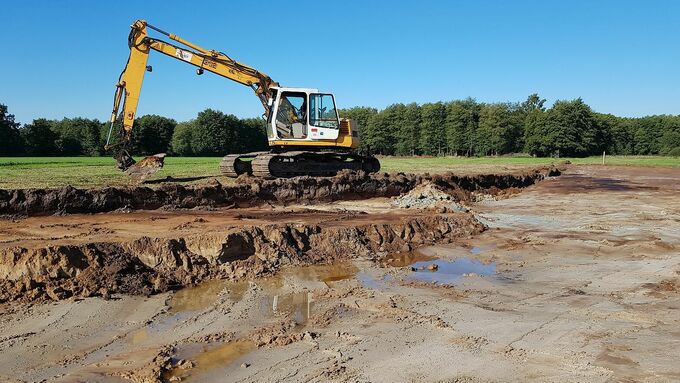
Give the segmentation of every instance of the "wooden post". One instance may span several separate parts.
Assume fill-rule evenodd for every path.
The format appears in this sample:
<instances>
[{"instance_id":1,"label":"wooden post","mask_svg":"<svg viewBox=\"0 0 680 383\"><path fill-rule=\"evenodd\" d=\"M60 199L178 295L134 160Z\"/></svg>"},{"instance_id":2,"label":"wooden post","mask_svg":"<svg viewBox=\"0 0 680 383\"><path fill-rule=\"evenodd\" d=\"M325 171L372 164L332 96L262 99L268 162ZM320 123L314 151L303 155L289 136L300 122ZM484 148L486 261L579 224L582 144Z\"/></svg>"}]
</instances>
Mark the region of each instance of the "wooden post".
<instances>
[{"instance_id":1,"label":"wooden post","mask_svg":"<svg viewBox=\"0 0 680 383\"><path fill-rule=\"evenodd\" d=\"M602 165L605 165L605 161L606 151L603 151L602 160Z\"/></svg>"}]
</instances>

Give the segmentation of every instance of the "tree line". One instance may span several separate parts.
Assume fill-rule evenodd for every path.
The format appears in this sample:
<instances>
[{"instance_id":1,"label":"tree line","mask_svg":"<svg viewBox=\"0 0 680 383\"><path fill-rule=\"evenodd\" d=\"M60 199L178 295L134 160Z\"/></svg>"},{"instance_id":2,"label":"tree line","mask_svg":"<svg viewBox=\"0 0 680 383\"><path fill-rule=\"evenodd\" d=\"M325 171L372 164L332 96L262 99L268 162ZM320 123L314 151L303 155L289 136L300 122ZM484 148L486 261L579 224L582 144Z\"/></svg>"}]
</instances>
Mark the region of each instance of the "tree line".
<instances>
[{"instance_id":1,"label":"tree line","mask_svg":"<svg viewBox=\"0 0 680 383\"><path fill-rule=\"evenodd\" d=\"M135 119L130 151L135 154L147 155L165 152L173 155L190 156L220 156L225 154L267 149L267 142L264 122L261 118L240 119L235 116L210 109L199 112L196 118L186 122L178 123L172 119L156 115L146 115ZM104 147L109 130L109 123L95 119L77 118L65 118L61 120L51 120L40 118L22 126L16 122L14 117L5 105L0 104L0 156L92 156L105 155ZM114 133L119 130L115 126Z\"/></svg>"},{"instance_id":2,"label":"tree line","mask_svg":"<svg viewBox=\"0 0 680 383\"><path fill-rule=\"evenodd\" d=\"M388 155L445 155L476 156L499 155L514 153L526 153L537 156L584 156L600 154L604 151L611 154L630 155L680 155L680 116L662 115L637 118L626 118L594 112L582 99L556 101L550 109L545 107L546 100L533 93L522 103L480 103L471 98L446 102L418 104L393 104L380 111L374 108L362 107L340 110L340 116L354 119L361 128L362 149L374 153Z\"/></svg>"},{"instance_id":3,"label":"tree line","mask_svg":"<svg viewBox=\"0 0 680 383\"><path fill-rule=\"evenodd\" d=\"M526 153L537 156L576 157L606 153L626 155L680 155L680 116L664 115L628 118L594 112L582 99L556 101L550 108L545 107L546 100L533 93L522 103L480 103L471 98L449 102L393 104L380 111L369 107L356 107L339 111L341 117L353 118L360 128L361 151L386 155L441 155L478 156ZM148 115L135 119L131 153L145 155L163 152L186 156L219 156L231 153L265 150L267 145L264 121L259 118L243 119L207 108L190 121L180 123L162 116ZM54 156L103 155L109 124L95 119L67 118L60 120L37 119L22 126L16 122L6 106L0 104L0 156Z\"/></svg>"}]
</instances>

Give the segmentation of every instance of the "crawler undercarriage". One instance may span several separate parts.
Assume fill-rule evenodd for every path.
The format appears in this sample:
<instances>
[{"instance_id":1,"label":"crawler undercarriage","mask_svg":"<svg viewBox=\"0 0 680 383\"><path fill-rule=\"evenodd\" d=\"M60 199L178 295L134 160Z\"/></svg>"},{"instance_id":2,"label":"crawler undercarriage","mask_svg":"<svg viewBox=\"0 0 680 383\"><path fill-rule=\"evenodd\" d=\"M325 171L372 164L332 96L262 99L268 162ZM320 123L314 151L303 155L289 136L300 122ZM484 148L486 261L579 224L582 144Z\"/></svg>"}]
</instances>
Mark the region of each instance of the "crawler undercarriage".
<instances>
[{"instance_id":1,"label":"crawler undercarriage","mask_svg":"<svg viewBox=\"0 0 680 383\"><path fill-rule=\"evenodd\" d=\"M220 170L223 175L230 177L237 177L242 174L247 174L259 177L292 177L305 175L314 176L332 176L342 170L362 170L368 172L376 172L380 170L380 162L373 156L364 156L353 153L302 151L288 151L279 153L271 152L255 152L243 154L226 155L220 163Z\"/></svg>"}]
</instances>

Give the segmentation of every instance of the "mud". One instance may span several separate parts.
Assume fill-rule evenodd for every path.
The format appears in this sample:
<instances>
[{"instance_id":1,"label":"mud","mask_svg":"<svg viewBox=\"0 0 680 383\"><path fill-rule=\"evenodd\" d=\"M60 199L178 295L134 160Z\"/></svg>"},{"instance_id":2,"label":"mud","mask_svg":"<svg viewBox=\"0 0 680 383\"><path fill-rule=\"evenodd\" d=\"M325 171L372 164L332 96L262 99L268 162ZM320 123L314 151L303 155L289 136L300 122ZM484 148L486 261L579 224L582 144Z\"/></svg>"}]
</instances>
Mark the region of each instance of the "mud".
<instances>
[{"instance_id":1,"label":"mud","mask_svg":"<svg viewBox=\"0 0 680 383\"><path fill-rule=\"evenodd\" d=\"M459 201L469 199L471 191L495 194L532 185L546 177L560 174L560 169L553 167L545 167L513 174L459 175L450 173L433 175L397 174L367 174L363 172L345 172L330 178L299 177L291 179L266 180L247 177L238 178L236 186L224 186L215 180L211 183L198 186L188 186L173 184L156 187L110 187L95 189L79 189L68 186L56 189L28 189L0 190L0 215L38 215L110 212L118 209L133 210L150 210L162 208L183 209L234 206L250 206L271 203L283 204L303 201L316 202L398 196L411 190L422 182L429 182L455 193Z\"/></svg>"},{"instance_id":2,"label":"mud","mask_svg":"<svg viewBox=\"0 0 680 383\"><path fill-rule=\"evenodd\" d=\"M500 193L531 185L546 177L561 173L555 168L540 168L526 173L497 175L367 175L363 173L346 173L330 178L304 178L269 180L241 178L236 186L224 187L218 183L192 187L175 185L156 188L110 188L83 190L69 187L58 189L0 190L0 213L38 217L0 221L0 302L55 300L100 296L108 299L113 294L152 295L213 279L234 279L272 274L283 266L327 263L400 251L409 251L418 246L449 242L456 238L480 233L484 228L466 208L439 210L440 214L431 214L422 209L414 213L371 213L353 207L322 211L312 208L316 204L341 199L351 200L402 195L395 201L418 200L414 207L439 206L439 202L469 201L472 192ZM307 206L288 209L269 206L265 208L249 207L234 209L238 205L257 205L272 201L278 204L306 202ZM178 208L202 208L191 212ZM60 213L52 217L44 217L49 213Z\"/></svg>"},{"instance_id":3,"label":"mud","mask_svg":"<svg viewBox=\"0 0 680 383\"><path fill-rule=\"evenodd\" d=\"M283 266L328 263L340 260L371 256L380 252L406 251L418 246L449 242L456 238L481 232L485 228L469 213L389 217L361 216L357 219L351 213L335 215L340 220L315 223L290 223L235 226L193 234L185 233L180 229L164 238L142 236L135 239L110 242L89 242L87 237L80 240L84 243L68 243L73 238L66 238L64 244L39 245L40 240L4 244L0 249L0 302L17 300L32 301L49 299L58 300L73 297L109 296L116 293L150 295L175 289L209 279L233 279L271 274ZM314 215L306 212L308 219ZM96 221L99 216L89 217ZM167 221L162 226L167 229Z\"/></svg>"},{"instance_id":4,"label":"mud","mask_svg":"<svg viewBox=\"0 0 680 383\"><path fill-rule=\"evenodd\" d=\"M61 281L78 280L80 256L52 257L48 265L25 255L42 249L79 248L101 244L117 246L134 258L128 262L184 288L150 294L109 292L109 296L51 300L46 292L28 303L23 298L0 305L0 382L167 382L180 377L187 382L617 382L674 382L680 378L675 350L680 339L678 312L680 305L680 170L575 165L560 177L552 177L507 198L477 198L466 204L470 212L443 213L427 208L397 208L390 198L339 200L333 202L193 210L167 209L96 214L51 215L0 221L0 249L24 248L27 252L5 256L3 274L62 275L77 269L76 276ZM127 270L101 254L102 266ZM452 276L446 283L413 276ZM119 277L118 284L133 287L138 282ZM419 267L438 263L436 270ZM416 248L415 242L435 245Z\"/></svg>"}]
</instances>

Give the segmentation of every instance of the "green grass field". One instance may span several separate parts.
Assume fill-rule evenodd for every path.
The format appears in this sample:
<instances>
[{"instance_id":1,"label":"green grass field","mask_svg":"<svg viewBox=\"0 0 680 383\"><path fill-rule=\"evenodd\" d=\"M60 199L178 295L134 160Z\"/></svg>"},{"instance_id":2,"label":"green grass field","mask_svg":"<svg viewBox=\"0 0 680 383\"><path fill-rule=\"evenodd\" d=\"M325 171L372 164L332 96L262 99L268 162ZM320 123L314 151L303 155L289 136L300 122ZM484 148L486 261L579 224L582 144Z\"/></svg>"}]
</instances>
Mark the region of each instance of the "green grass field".
<instances>
[{"instance_id":1,"label":"green grass field","mask_svg":"<svg viewBox=\"0 0 680 383\"><path fill-rule=\"evenodd\" d=\"M132 181L116 168L114 159L107 157L0 157L0 188L58 187L68 185L79 187L128 184ZM453 157L380 157L382 170L388 172L413 172L417 173L454 171L462 173L499 172L516 170L520 168L544 165L568 160L575 164L601 164L603 158L599 157L573 158L492 157L473 158ZM151 178L150 186L155 185L154 180L161 180L170 177L185 183L201 182L211 178L217 178L220 182L227 184L233 181L225 177L221 177L218 168L220 157L168 157L165 162L165 167ZM680 167L680 158L652 156L607 156L606 165Z\"/></svg>"}]
</instances>

